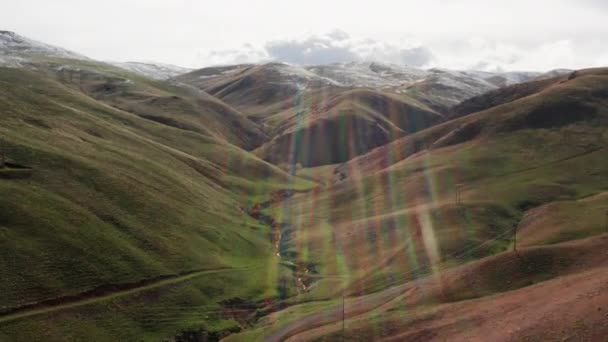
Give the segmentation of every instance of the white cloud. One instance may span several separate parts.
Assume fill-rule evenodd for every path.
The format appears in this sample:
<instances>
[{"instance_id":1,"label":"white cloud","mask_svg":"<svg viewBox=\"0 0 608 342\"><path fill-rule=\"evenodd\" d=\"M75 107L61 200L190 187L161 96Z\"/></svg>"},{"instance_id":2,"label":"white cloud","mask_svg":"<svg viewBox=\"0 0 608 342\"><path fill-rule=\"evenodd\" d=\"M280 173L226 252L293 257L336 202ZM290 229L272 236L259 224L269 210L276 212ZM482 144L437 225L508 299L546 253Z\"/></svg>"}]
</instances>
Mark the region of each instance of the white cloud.
<instances>
[{"instance_id":1,"label":"white cloud","mask_svg":"<svg viewBox=\"0 0 608 342\"><path fill-rule=\"evenodd\" d=\"M578 2L578 4L585 4L595 8L599 8L601 9L608 10L608 1L604 0L570 0L573 2Z\"/></svg>"},{"instance_id":2,"label":"white cloud","mask_svg":"<svg viewBox=\"0 0 608 342\"><path fill-rule=\"evenodd\" d=\"M435 45L437 58L435 62L437 66L459 69L473 69L490 71L505 70L511 71L520 70L529 70L546 71L559 68L569 68L574 69L586 67L606 66L606 59L601 57L606 55L607 51L600 40L594 41L563 39L537 43L509 41L497 42L482 38L474 38L467 41L439 44Z\"/></svg>"},{"instance_id":3,"label":"white cloud","mask_svg":"<svg viewBox=\"0 0 608 342\"><path fill-rule=\"evenodd\" d=\"M575 69L585 67L606 66L608 52L601 37L590 39L558 39L547 41L496 40L480 36L467 39L447 39L423 41L409 37L393 40L383 40L366 37L354 37L342 30L334 30L326 34L312 35L298 39L290 39L274 40L256 47L249 44L236 49L215 50L205 55L201 55L201 64L217 64L256 63L268 61L276 61L297 64L326 64L338 62L361 61L377 61L419 67L438 67L463 70L468 69L491 71L545 71L561 68Z\"/></svg>"},{"instance_id":4,"label":"white cloud","mask_svg":"<svg viewBox=\"0 0 608 342\"><path fill-rule=\"evenodd\" d=\"M335 32L326 35L318 36L311 36L302 40L281 40L268 42L264 47L271 59L278 61L297 64L327 64L339 62L357 60L358 56L352 51L350 44L347 43L349 38L345 33L341 32L336 35Z\"/></svg>"},{"instance_id":5,"label":"white cloud","mask_svg":"<svg viewBox=\"0 0 608 342\"><path fill-rule=\"evenodd\" d=\"M430 49L425 47L406 42L392 42L377 40L370 38L355 38L340 30L334 30L326 34L313 35L299 39L290 39L276 40L265 43L262 47L254 48L251 44L239 49L214 50L202 57L205 63L214 64L226 64L250 62L254 63L264 61L276 61L289 63L310 65L357 61L377 61L422 67L430 65L434 57Z\"/></svg>"},{"instance_id":6,"label":"white cloud","mask_svg":"<svg viewBox=\"0 0 608 342\"><path fill-rule=\"evenodd\" d=\"M212 50L210 52L203 54L199 54L199 58L203 60L205 65L222 65L235 64L258 63L265 62L270 60L268 54L263 49L257 48L250 44L243 44L240 48Z\"/></svg>"}]
</instances>

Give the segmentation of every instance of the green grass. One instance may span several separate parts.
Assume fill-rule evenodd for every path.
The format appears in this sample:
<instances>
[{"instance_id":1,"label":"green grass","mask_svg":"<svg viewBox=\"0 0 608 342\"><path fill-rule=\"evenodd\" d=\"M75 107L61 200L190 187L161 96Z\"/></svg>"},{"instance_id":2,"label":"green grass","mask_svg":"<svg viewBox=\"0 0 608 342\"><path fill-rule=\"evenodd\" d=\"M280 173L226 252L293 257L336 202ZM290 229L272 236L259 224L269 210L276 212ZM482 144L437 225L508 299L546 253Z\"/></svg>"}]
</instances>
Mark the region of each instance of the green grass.
<instances>
[{"instance_id":1,"label":"green grass","mask_svg":"<svg viewBox=\"0 0 608 342\"><path fill-rule=\"evenodd\" d=\"M291 243L296 253L319 264L323 272L336 271L338 258L327 257L328 253L341 253L347 265L340 271L355 280L359 278L370 284L370 289L379 289L411 272L435 255L442 261L456 265L462 262L501 252L511 246L512 232L527 210L554 201L570 201L606 191L608 187L608 161L605 157L608 144L606 101L602 92L608 84L605 76L600 73L579 78L546 90L541 94L475 114L426 130L388 145L345 165L349 177L345 181L328 186L322 192L294 198L284 207L274 207L274 214L281 221L288 221L296 228ZM541 244L558 242L599 233L600 211L596 209L593 215L582 215L583 203L572 208L561 232L533 243ZM425 141L427 147L466 123L478 123L482 127L479 135L460 140L458 144L439 144L407 159L407 152L413 141ZM459 209L454 198L458 187L463 207ZM428 234L420 233L424 221L432 228ZM498 240L485 244L471 252L466 251L498 236ZM342 241L333 241L334 234ZM328 294L318 293L319 299Z\"/></svg>"},{"instance_id":2,"label":"green grass","mask_svg":"<svg viewBox=\"0 0 608 342\"><path fill-rule=\"evenodd\" d=\"M261 285L266 283L264 267L259 267L252 272L242 271L197 275L183 281L168 283L138 291L105 298L100 301L47 313L43 313L23 319L0 323L0 336L26 341L43 339L53 341L61 341L67 338L101 340L147 340L156 341L176 334L183 330L203 328L210 331L223 330L237 324L233 319L222 314L216 302L236 297L261 298L267 294L260 291ZM226 286L237 282L239 286Z\"/></svg>"},{"instance_id":3,"label":"green grass","mask_svg":"<svg viewBox=\"0 0 608 342\"><path fill-rule=\"evenodd\" d=\"M332 305L337 292L368 293L432 272L431 263L451 267L510 248L510 232L532 209L551 204L559 214L542 216L537 227L559 226L543 235L522 236L524 245L549 244L600 233L606 198L584 199L608 190L606 101L602 95L607 82L601 74L583 76L530 97L423 131L375 151L343 167L349 177L341 183L331 183L334 166L298 170L296 178L237 146L250 147L258 127L215 99L198 97L183 89L94 62L72 62L83 70L71 75L47 68L72 61L44 61L40 71L0 68L0 147L10 161L33 168L29 177L0 179L0 311L83 292L104 284L122 284L198 270L226 268L236 272L199 273L132 290L110 294L56 310L41 310L10 320L0 320L0 340L28 341L33 340L161 340L185 330L202 328L211 331L250 329L234 339L259 339L277 327ZM274 191L287 188L309 190L322 184L323 189L296 196L263 212L290 226L289 262L314 265L316 280L308 293L299 293L293 282L293 266L275 257L269 228L248 216L242 209L267 200ZM236 298L252 303L280 300L294 306L269 318L247 323L220 312L220 302ZM581 108L590 115L579 120L543 112L540 102L551 108ZM480 124L479 134L434 142L466 124ZM406 159L411 145L422 141L427 150ZM458 187L463 203L454 203ZM154 120L141 117L150 113Z\"/></svg>"},{"instance_id":4,"label":"green grass","mask_svg":"<svg viewBox=\"0 0 608 342\"><path fill-rule=\"evenodd\" d=\"M104 284L122 284L160 276L203 269L252 267L262 265L270 271L256 271L242 275L213 277L212 281L195 280L157 290L158 297L119 298L105 301L131 304L116 304L121 309L110 310L106 304L96 303L51 314L13 321L0 326L5 339L32 340L34 336L46 336L47 340L80 339L91 336L95 340L133 339L144 336L157 340L176 334L188 322L193 327L207 324L206 320L176 322L168 325L158 324L152 333L135 319L137 306L155 307L158 312L180 300L190 299L195 306L214 307L222 298L239 297L258 300L277 297L277 276L271 271L276 260L268 235L269 231L239 209L254 200L268 197L272 191L284 188L306 189L315 185L311 182L290 177L280 169L215 136L180 129L154 122L107 105L104 99L94 99L74 89L73 85L46 73L2 68L0 74L0 146L10 160L33 168L31 177L23 179L0 179L0 290L0 308L5 310L49 299L78 294ZM158 83L127 75L139 88L167 92L173 88L158 89ZM232 320L220 317L209 321L209 328L218 329ZM81 65L102 73L105 66ZM194 296L197 291L205 291L210 286L216 290Z\"/></svg>"}]
</instances>

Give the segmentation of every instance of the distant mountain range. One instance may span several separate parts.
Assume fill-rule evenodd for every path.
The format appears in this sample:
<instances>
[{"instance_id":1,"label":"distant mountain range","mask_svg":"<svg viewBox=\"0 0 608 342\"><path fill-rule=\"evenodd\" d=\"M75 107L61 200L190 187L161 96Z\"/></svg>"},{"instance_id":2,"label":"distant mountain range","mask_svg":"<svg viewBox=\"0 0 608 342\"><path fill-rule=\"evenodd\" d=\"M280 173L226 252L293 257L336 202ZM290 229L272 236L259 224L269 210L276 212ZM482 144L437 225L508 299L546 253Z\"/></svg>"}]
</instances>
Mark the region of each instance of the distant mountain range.
<instances>
[{"instance_id":1,"label":"distant mountain range","mask_svg":"<svg viewBox=\"0 0 608 342\"><path fill-rule=\"evenodd\" d=\"M158 80L166 80L173 77L193 71L193 69L167 64L156 63L152 62L113 62L111 64L142 75L148 77Z\"/></svg>"},{"instance_id":2,"label":"distant mountain range","mask_svg":"<svg viewBox=\"0 0 608 342\"><path fill-rule=\"evenodd\" d=\"M556 70L548 73L530 72L509 72L459 71L440 69L420 69L406 66L373 62L355 62L313 66L292 65L283 63L249 64L202 68L196 70L158 63L126 62L108 64L148 78L161 81L165 80L178 87L193 87L220 100L253 121L262 135L250 141L262 142L259 147L247 144L248 148L257 147L256 153L264 159L277 163L301 163L305 165L319 165L345 161L406 134L419 130L457 115L452 108L464 101L500 88L534 80L540 80L566 74L569 70ZM14 67L33 65L46 59L54 59L55 68L62 68L59 60L79 60L91 63L100 63L76 53L25 38L11 32L3 31L0 35L0 63ZM351 149L346 152L324 147L328 145L339 149L343 142L324 140L328 137L338 138L340 127L345 125L359 130L361 134ZM286 153L285 146L299 136L304 137L292 153ZM303 126L303 119L309 123Z\"/></svg>"},{"instance_id":3,"label":"distant mountain range","mask_svg":"<svg viewBox=\"0 0 608 342\"><path fill-rule=\"evenodd\" d=\"M533 72L504 72L458 71L443 69L421 69L400 65L372 62L350 62L325 65L301 66L278 63L265 64L266 69L274 69L281 74L283 79L278 81L294 87L305 87L315 83L343 87L380 89L397 93L410 93L424 89L437 89L437 96L447 105L452 105L463 100L499 87L525 82L535 79L552 77L569 72L569 70L556 70L545 73ZM33 58L42 57L64 58L88 60L85 56L68 50L32 40L10 31L0 31L0 65L16 66L25 64ZM194 71L193 69L167 64L151 62L109 62L111 64L153 79L164 80ZM194 72L202 79L224 76L245 66L243 65L204 68Z\"/></svg>"},{"instance_id":4,"label":"distant mountain range","mask_svg":"<svg viewBox=\"0 0 608 342\"><path fill-rule=\"evenodd\" d=\"M538 79L550 78L570 72L564 69L551 71L547 73L533 72L504 72L458 71L443 69L421 69L405 66L375 62L350 62L313 66L302 66L279 63L269 63L262 66L268 74L275 74L273 82L299 89L304 88L314 88L322 85L346 88L370 88L398 94L406 94L410 95L422 92L428 93L422 97L437 106L449 107L469 98L501 87ZM237 65L231 66L203 68L183 77L193 83L202 84L211 82L215 79L223 78L255 65Z\"/></svg>"}]
</instances>

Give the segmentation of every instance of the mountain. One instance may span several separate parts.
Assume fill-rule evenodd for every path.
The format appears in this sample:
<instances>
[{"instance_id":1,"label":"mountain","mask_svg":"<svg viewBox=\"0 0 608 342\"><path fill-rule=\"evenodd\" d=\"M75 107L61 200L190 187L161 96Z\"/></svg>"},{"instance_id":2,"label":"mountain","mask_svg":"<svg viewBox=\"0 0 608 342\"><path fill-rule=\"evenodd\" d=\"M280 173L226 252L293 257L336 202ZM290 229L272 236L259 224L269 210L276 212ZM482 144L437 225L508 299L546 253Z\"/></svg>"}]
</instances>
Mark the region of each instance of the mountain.
<instances>
[{"instance_id":1,"label":"mountain","mask_svg":"<svg viewBox=\"0 0 608 342\"><path fill-rule=\"evenodd\" d=\"M464 339L484 339L496 322L484 316L464 330L451 328L454 320L466 325L463 317L475 317L486 309L508 318L508 326L524 326L525 330L515 336L533 338L576 336L593 340L608 331L592 324L588 329L578 330L580 322L595 323L604 319L597 311L597 303L608 303L607 291L592 290L608 276L605 249L605 207L608 203L608 161L606 157L608 114L608 69L579 70L564 81L555 80L511 101L442 123L396 140L335 167L298 170L302 175L325 182L325 188L295 197L271 208L276 217L281 217L288 237L284 249L290 251L295 259L314 264L327 278L316 275L308 277L310 291L301 298L329 298L319 303L319 310L305 310L308 303L289 308L273 317L298 316L283 325L262 321L255 332L270 340L334 340L339 338L373 340L425 339L429 336L448 341L456 334ZM598 293L592 300L580 301L581 293ZM565 316L554 312L574 307L577 311ZM512 89L505 87L505 94L493 93L500 98L511 97ZM511 334L501 330L494 333L497 339ZM254 336L246 332L235 336L235 340ZM564 293L564 301L555 299L555 293ZM552 305L549 311L534 303ZM519 314L522 310L531 314L524 319ZM347 275L348 281L338 278L336 274ZM345 297L345 303L330 299ZM370 321L369 314L378 318Z\"/></svg>"},{"instance_id":2,"label":"mountain","mask_svg":"<svg viewBox=\"0 0 608 342\"><path fill-rule=\"evenodd\" d=\"M251 117L261 112L267 115L268 107L284 102L288 105L294 101L296 96L309 89L316 89L329 86L340 87L340 83L318 75L307 70L303 67L279 63L270 63L262 65L240 65L224 68L207 68L177 77L176 81L181 82L195 86L221 99L235 107L244 111Z\"/></svg>"},{"instance_id":3,"label":"mountain","mask_svg":"<svg viewBox=\"0 0 608 342\"><path fill-rule=\"evenodd\" d=\"M56 58L65 58L72 59L87 60L88 58L68 50L43 43L24 37L10 31L0 31L0 66L8 66L17 67L29 62L33 58L43 58L47 57Z\"/></svg>"},{"instance_id":4,"label":"mountain","mask_svg":"<svg viewBox=\"0 0 608 342\"><path fill-rule=\"evenodd\" d=\"M322 66L299 66L280 63L269 63L262 65L242 65L201 69L176 77L175 82L192 85L222 100L242 112L255 122L259 123L266 133L273 138L258 149L256 153L265 159L277 163L300 163L307 166L314 166L342 162L386 143L397 137L417 130L403 129L403 125L423 129L440 121L449 113L449 108L467 99L498 88L502 84L512 84L536 77L538 73L506 73L464 72L434 69L425 70L379 63L341 63ZM350 91L363 88L368 91Z\"/></svg>"},{"instance_id":5,"label":"mountain","mask_svg":"<svg viewBox=\"0 0 608 342\"><path fill-rule=\"evenodd\" d=\"M422 130L443 121L443 116L425 107L397 96L371 90L359 89L340 93L309 107L303 106L301 111L295 112L291 110L276 115L280 116L287 115L290 119L282 120L281 126L272 140L266 143L255 151L258 156L275 164L300 164L305 167L310 167L344 162L389 142L396 138ZM314 96L310 101L315 101Z\"/></svg>"},{"instance_id":6,"label":"mountain","mask_svg":"<svg viewBox=\"0 0 608 342\"><path fill-rule=\"evenodd\" d=\"M477 71L456 71L444 69L435 69L425 70L404 66L374 62L362 63L356 62L306 67L310 71L336 81L340 85L348 87L364 87L378 89L399 94L406 94L424 102L431 107L440 111L472 97L500 87L529 81L539 76L541 73L531 72L511 72L497 73Z\"/></svg>"},{"instance_id":7,"label":"mountain","mask_svg":"<svg viewBox=\"0 0 608 342\"><path fill-rule=\"evenodd\" d=\"M257 149L256 153L267 161L283 164L292 163L313 166L342 162L390 141L396 137L425 128L442 120L442 115L407 97L379 90L354 90L344 85L344 78L340 81L319 73L318 69L276 63L257 66L247 66L211 71L207 69L180 76L175 80L196 86L247 114L250 119L262 125L268 135L274 138Z\"/></svg>"},{"instance_id":8,"label":"mountain","mask_svg":"<svg viewBox=\"0 0 608 342\"><path fill-rule=\"evenodd\" d=\"M373 62L350 62L313 66L299 66L280 63L271 63L264 65L245 65L221 68L204 68L189 74L180 76L177 80L205 89L213 93L225 83L235 82L242 76L244 80L238 82L262 84L264 87L275 86L265 91L291 96L298 91L325 86L344 88L369 88L396 94L405 94L423 101L434 109L445 110L449 107L469 98L500 87L530 81L542 74L534 72L513 72L497 73L474 71L455 71L444 69L436 69L424 70L406 66ZM277 88L281 85L291 88L291 93L281 93ZM220 96L226 96L223 92Z\"/></svg>"},{"instance_id":9,"label":"mountain","mask_svg":"<svg viewBox=\"0 0 608 342\"><path fill-rule=\"evenodd\" d=\"M546 79L553 78L570 74L576 70L566 69L555 69L550 71L543 73L535 78L535 80L541 80Z\"/></svg>"},{"instance_id":10,"label":"mountain","mask_svg":"<svg viewBox=\"0 0 608 342\"><path fill-rule=\"evenodd\" d=\"M198 87L222 99L258 120L262 120L295 103L295 97L306 97L308 92L314 92L324 88L326 92L346 91L355 88L367 88L391 94L404 95L425 105L442 114L447 113L451 107L465 100L502 87L529 81L542 76L538 72L517 72L495 73L475 71L455 71L443 69L424 70L403 66L373 62L351 62L314 66L299 66L280 63L272 63L261 65L241 65L221 67L205 68L179 76L174 80Z\"/></svg>"},{"instance_id":11,"label":"mountain","mask_svg":"<svg viewBox=\"0 0 608 342\"><path fill-rule=\"evenodd\" d=\"M567 81L572 74L569 76L558 76L550 78L541 77L529 82L508 86L494 90L488 92L468 99L451 108L449 113L450 117L458 117L477 112L500 105L517 100L517 99L532 95L546 88L553 86L558 83ZM560 75L561 72L555 74ZM553 75L553 73L547 75Z\"/></svg>"},{"instance_id":12,"label":"mountain","mask_svg":"<svg viewBox=\"0 0 608 342\"><path fill-rule=\"evenodd\" d=\"M29 69L38 72L99 101L118 109L129 111L145 119L187 131L195 132L220 139L248 149L256 147L268 139L257 125L246 118L239 112L216 98L187 85L175 85L167 83L160 83L153 77L142 74L141 68L134 72L125 67L119 67L109 64L88 59L79 54L28 39L12 32L3 31L0 42L0 56L4 56L4 66L8 67ZM148 71L156 66L149 65ZM135 69L134 64L129 65Z\"/></svg>"},{"instance_id":13,"label":"mountain","mask_svg":"<svg viewBox=\"0 0 608 342\"><path fill-rule=\"evenodd\" d=\"M193 69L168 64L164 64L152 62L114 62L109 64L111 64L133 72L138 73L142 75L153 79L160 80L166 80L176 76L190 72Z\"/></svg>"},{"instance_id":14,"label":"mountain","mask_svg":"<svg viewBox=\"0 0 608 342\"><path fill-rule=\"evenodd\" d=\"M277 189L307 189L315 184L291 176L243 149L264 138L257 125L220 100L198 90L153 80L104 63L45 52L43 59L31 58L39 52L27 51L28 62L21 67L0 67L0 153L0 192L12 194L0 198L0 260L3 266L0 271L0 340L61 340L70 335L97 340L128 340L147 329L152 337L164 338L189 327L183 313L195 317L202 306L219 308L222 301L241 296L265 298L278 296L279 291L293 291L293 285L279 285L279 279L267 265L276 257L271 240L272 229L256 221L244 210L257 198L267 198ZM159 325L151 332L141 320L150 315L168 314L168 308L181 306L184 295L194 307L178 309L180 315L152 321ZM207 329L232 329L232 318L218 317L207 322ZM77 309L60 317L45 309L65 306ZM54 321L59 330L48 331L38 328L41 321ZM128 329L121 329L110 321L119 316ZM134 305L123 311L121 301L126 299ZM117 306L109 311L107 305L115 300ZM201 293L198 299L188 294ZM156 302L155 295L165 298ZM83 313L88 319L77 319Z\"/></svg>"},{"instance_id":15,"label":"mountain","mask_svg":"<svg viewBox=\"0 0 608 342\"><path fill-rule=\"evenodd\" d=\"M437 69L425 70L379 63L345 63L322 66L297 66L278 63L210 67L160 79L157 67L130 68L97 61L10 33L2 33L0 77L0 288L0 341L150 341L415 340L501 340L599 340L608 333L603 308L608 303L605 222L608 203L608 134L608 68L545 73L494 73Z\"/></svg>"},{"instance_id":16,"label":"mountain","mask_svg":"<svg viewBox=\"0 0 608 342\"><path fill-rule=\"evenodd\" d=\"M334 80L336 83L346 87L364 87L378 89L389 88L403 86L427 77L429 73L427 71L410 67L391 64L387 64L375 62L350 62L346 63L337 63L328 65L310 66L305 68L318 75Z\"/></svg>"},{"instance_id":17,"label":"mountain","mask_svg":"<svg viewBox=\"0 0 608 342\"><path fill-rule=\"evenodd\" d=\"M77 68L62 67L54 72L59 79L67 85L75 87L85 94L115 108L132 113L148 120L189 132L193 132L223 140L247 149L251 149L263 143L267 138L258 125L245 118L243 114L219 100L199 90L188 87L182 87L164 83L158 83L146 78L140 79L119 69L103 65L82 65Z\"/></svg>"},{"instance_id":18,"label":"mountain","mask_svg":"<svg viewBox=\"0 0 608 342\"><path fill-rule=\"evenodd\" d=\"M429 150L476 141L485 141L489 139L502 139L515 132L525 135L530 134L534 129L550 135L548 130L560 127L559 134L573 134L573 144L577 139L586 140L600 139L594 145L600 146L601 136L589 136L585 134L574 134L580 130L575 128L570 132L562 127L581 125L586 129L592 130L603 126L605 111L602 104L608 99L606 78L608 69L598 68L577 71L565 77L536 81L509 87L483 95L477 99L495 98L494 105L481 106L482 109L401 139L358 158L351 160L348 168L360 170L379 166L371 160L382 160L381 155L391 151L392 156L391 163L398 163L425 150ZM583 146L570 145L569 149ZM562 141L553 141L556 146ZM536 145L530 149L541 148ZM555 155L548 155L544 157L552 157Z\"/></svg>"},{"instance_id":19,"label":"mountain","mask_svg":"<svg viewBox=\"0 0 608 342\"><path fill-rule=\"evenodd\" d=\"M539 73L527 72L494 73L475 71L457 71L442 69L431 69L428 76L399 91L417 99L432 108L443 113L447 113L450 108L468 99L502 87L528 81L538 76Z\"/></svg>"}]
</instances>

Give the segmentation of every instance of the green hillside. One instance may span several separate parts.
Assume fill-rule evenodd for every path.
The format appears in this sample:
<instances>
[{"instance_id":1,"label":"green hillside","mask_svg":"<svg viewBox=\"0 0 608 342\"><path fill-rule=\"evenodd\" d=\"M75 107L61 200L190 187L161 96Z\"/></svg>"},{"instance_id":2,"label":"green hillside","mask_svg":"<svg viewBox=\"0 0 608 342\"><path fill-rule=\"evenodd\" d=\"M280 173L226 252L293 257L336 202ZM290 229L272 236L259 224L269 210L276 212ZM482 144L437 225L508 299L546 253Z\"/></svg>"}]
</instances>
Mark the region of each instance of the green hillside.
<instances>
[{"instance_id":1,"label":"green hillside","mask_svg":"<svg viewBox=\"0 0 608 342\"><path fill-rule=\"evenodd\" d=\"M513 232L530 210L552 202L571 213L550 213L570 220L560 223L561 229L537 226L545 232L529 242L525 240L532 233L528 231L522 236L523 244L545 244L602 233L601 202L580 200L608 190L606 149L608 137L605 127L608 123L608 79L605 69L578 72L576 78L507 104L438 125L381 147L337 167L331 185L319 192L297 196L283 205L274 208L275 217L291 223L293 252L304 261L316 264L326 274L340 273L351 278L350 291L357 292L382 288L407 277L431 271L430 265L437 262L460 262L485 256L504 250L512 245ZM325 283L335 283L340 281L330 279L320 281L309 295L327 296ZM304 171L308 177L315 177L314 172ZM574 227L566 222L578 222ZM334 287L333 294L341 290ZM575 212L588 214L576 216Z\"/></svg>"},{"instance_id":2,"label":"green hillside","mask_svg":"<svg viewBox=\"0 0 608 342\"><path fill-rule=\"evenodd\" d=\"M0 338L62 340L68 335L78 340L96 335L98 340L130 339L144 335L160 339L175 334L190 324L189 320L167 314L170 307L183 305L185 300L193 307L180 309L180 313L196 315L202 308L214 308L222 300L240 296L254 300L277 297L277 268L268 266L276 263L269 229L248 216L242 209L279 189L312 187L314 183L292 178L279 169L257 158L214 134L176 127L144 118L137 111L158 99L184 96L174 86L156 84L127 74L121 79L101 65L78 65L79 71L66 78L66 71L45 67L38 71L0 68L0 147L9 164L0 170L0 280L0 311L6 314L33 305L98 290L158 280L168 276L177 277L206 270L234 270L218 275L192 277L169 287L163 287L53 314L6 321L0 315ZM138 309L146 314L163 313L170 319L150 330L137 316ZM101 87L113 78L108 84L127 83L120 93L101 96L90 89ZM160 116L181 120L186 114L161 106L153 106ZM208 322L211 328L236 324L230 317L218 317ZM141 103L133 104L131 96L147 91ZM25 177L18 177L17 165L31 168ZM242 126L224 127L238 136ZM232 111L236 121L249 122ZM205 115L193 110L187 115Z\"/></svg>"},{"instance_id":3,"label":"green hillside","mask_svg":"<svg viewBox=\"0 0 608 342\"><path fill-rule=\"evenodd\" d=\"M359 305L358 314L372 313L386 306L398 311L399 286L452 268L455 279L466 283L458 269L467 269L484 281L471 294L458 287L444 293L437 289L415 305L434 305L507 292L563 275L560 267L551 276L522 274L527 264L500 253L514 248L515 233L523 255L542 253L560 258L561 243L603 234L608 190L608 130L608 70L600 69L581 70L571 76L506 88L469 100L449 121L416 100L369 89L338 89L323 85L302 94L277 92L276 78L285 76L247 65L235 67L236 73L208 80L198 71L170 81L154 81L110 65L91 61L40 58L21 68L0 68L0 294L0 341L48 340L159 341L200 336L214 341L231 334L230 340L260 340L282 334L304 317L334 317L340 296ZM511 265L518 282L511 287L498 283L498 274L464 264L480 259L471 265ZM597 267L595 249L588 264ZM310 330L303 319L299 332ZM602 240L588 240L595 248Z\"/></svg>"},{"instance_id":4,"label":"green hillside","mask_svg":"<svg viewBox=\"0 0 608 342\"><path fill-rule=\"evenodd\" d=\"M341 338L341 304L335 300L345 294L349 310L357 310L359 316L347 322L347 338L389 336L391 331L377 330L414 323L402 316L399 324L382 318L381 304L406 316L411 311L435 310L438 303L463 301L470 290L489 303L496 292L514 290L508 286L526 287L559 276L552 268L571 264L575 273L589 270L577 253L564 254L564 248L546 246L605 233L608 162L607 156L608 136L608 74L604 68L578 71L569 81L541 88L531 94L484 111L459 118L402 138L336 167L333 173L321 168L303 169L300 174L331 183L321 190L299 195L267 210L281 222L287 222L289 240L284 247L296 262L312 264L318 273L306 276L309 291L291 299L291 303L314 302L295 306L273 314L273 320L260 321L252 331L232 336L230 340L260 340L293 332L303 339L328 335L327 340ZM439 282L438 288L412 283L425 299L419 303L410 303L411 294L401 296L400 285L415 279ZM500 260L507 264L462 275L459 266L477 259L484 265ZM593 256L594 267L601 267L602 240L594 238L593 249L580 248ZM449 269L463 279L469 279L474 289L460 288L454 292ZM513 249L516 231L519 254L500 253ZM526 261L529 252L535 260ZM516 269L499 268L514 265Z\"/></svg>"}]
</instances>

